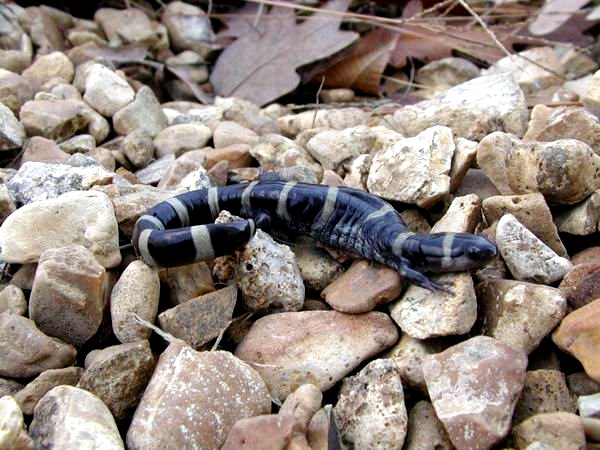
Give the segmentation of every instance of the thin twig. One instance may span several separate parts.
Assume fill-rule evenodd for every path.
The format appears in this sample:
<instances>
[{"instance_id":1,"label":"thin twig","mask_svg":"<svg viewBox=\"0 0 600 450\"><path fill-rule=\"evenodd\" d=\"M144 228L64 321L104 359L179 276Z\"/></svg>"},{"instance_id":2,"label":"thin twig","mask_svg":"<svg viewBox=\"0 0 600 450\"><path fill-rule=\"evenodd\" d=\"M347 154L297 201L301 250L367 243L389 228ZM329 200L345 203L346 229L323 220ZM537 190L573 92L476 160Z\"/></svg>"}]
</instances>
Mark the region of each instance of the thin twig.
<instances>
[{"instance_id":1,"label":"thin twig","mask_svg":"<svg viewBox=\"0 0 600 450\"><path fill-rule=\"evenodd\" d=\"M218 347L224 335L224 334L233 321L234 320L230 320L225 327L222 328L216 340L211 349L211 351L215 351Z\"/></svg>"},{"instance_id":2,"label":"thin twig","mask_svg":"<svg viewBox=\"0 0 600 450\"><path fill-rule=\"evenodd\" d=\"M158 327L147 321L143 319L136 313L134 313L134 319L140 324L150 329L156 333L168 342L171 343L177 341L181 340L164 331Z\"/></svg>"},{"instance_id":3,"label":"thin twig","mask_svg":"<svg viewBox=\"0 0 600 450\"><path fill-rule=\"evenodd\" d=\"M323 87L325 80L325 76L323 76L319 87L316 94L316 106L314 110L314 113L311 128L315 128L315 125L319 108L320 103L319 96Z\"/></svg>"},{"instance_id":4,"label":"thin twig","mask_svg":"<svg viewBox=\"0 0 600 450\"><path fill-rule=\"evenodd\" d=\"M392 82L397 84L420 88L421 89L431 89L431 86L428 86L413 82L406 80L404 80L390 76L382 75L383 80L388 80Z\"/></svg>"},{"instance_id":5,"label":"thin twig","mask_svg":"<svg viewBox=\"0 0 600 450\"><path fill-rule=\"evenodd\" d=\"M256 28L258 27L258 23L260 19L263 14L264 10L264 4L260 2L259 7L255 15L253 23L253 28L257 29Z\"/></svg>"}]
</instances>

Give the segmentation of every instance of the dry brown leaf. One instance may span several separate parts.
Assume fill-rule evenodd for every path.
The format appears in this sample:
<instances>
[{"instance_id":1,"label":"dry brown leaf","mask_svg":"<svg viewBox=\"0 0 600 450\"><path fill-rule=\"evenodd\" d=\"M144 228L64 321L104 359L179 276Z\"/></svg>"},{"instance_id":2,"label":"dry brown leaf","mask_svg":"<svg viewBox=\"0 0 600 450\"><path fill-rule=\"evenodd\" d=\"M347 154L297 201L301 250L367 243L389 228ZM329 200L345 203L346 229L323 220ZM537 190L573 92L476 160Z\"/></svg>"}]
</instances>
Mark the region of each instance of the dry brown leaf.
<instances>
[{"instance_id":1,"label":"dry brown leaf","mask_svg":"<svg viewBox=\"0 0 600 450\"><path fill-rule=\"evenodd\" d=\"M395 47L398 33L379 28L362 37L349 56L314 78L319 79L325 77L324 87L345 87L371 94L378 94L382 74L389 61L392 51Z\"/></svg>"},{"instance_id":2,"label":"dry brown leaf","mask_svg":"<svg viewBox=\"0 0 600 450\"><path fill-rule=\"evenodd\" d=\"M546 35L556 30L568 20L579 10L591 0L548 0L540 10L536 19L529 26L529 30L532 34L537 36Z\"/></svg>"},{"instance_id":3,"label":"dry brown leaf","mask_svg":"<svg viewBox=\"0 0 600 450\"><path fill-rule=\"evenodd\" d=\"M358 33L338 30L342 17L329 15L325 13L315 13L300 24L296 23L296 17L292 9L273 8L272 12L260 20L255 29L235 41L220 54L209 80L220 96L235 96L247 99L259 105L263 105L274 100L296 88L301 81L296 69L302 66L330 56L350 44L358 38ZM345 11L348 5L348 0L333 0L324 5L323 9Z\"/></svg>"}]
</instances>

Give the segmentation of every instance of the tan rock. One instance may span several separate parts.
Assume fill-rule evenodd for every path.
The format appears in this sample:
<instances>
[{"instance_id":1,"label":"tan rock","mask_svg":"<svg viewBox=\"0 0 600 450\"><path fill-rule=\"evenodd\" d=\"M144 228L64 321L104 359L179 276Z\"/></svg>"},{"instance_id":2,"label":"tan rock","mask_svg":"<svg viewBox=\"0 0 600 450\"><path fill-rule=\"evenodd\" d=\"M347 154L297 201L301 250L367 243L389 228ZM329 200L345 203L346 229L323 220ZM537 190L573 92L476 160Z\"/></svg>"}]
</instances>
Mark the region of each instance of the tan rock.
<instances>
[{"instance_id":1,"label":"tan rock","mask_svg":"<svg viewBox=\"0 0 600 450\"><path fill-rule=\"evenodd\" d=\"M308 141L305 147L314 159L318 161L324 169L329 169L338 172L342 171L342 166L359 155L369 153L375 142L375 135L369 127L363 125L351 128L347 128L343 130L331 130L323 131L317 134Z\"/></svg>"},{"instance_id":2,"label":"tan rock","mask_svg":"<svg viewBox=\"0 0 600 450\"><path fill-rule=\"evenodd\" d=\"M33 450L34 446L31 438L27 432L22 413L17 402L10 396L2 396L0 399L0 448L8 450Z\"/></svg>"},{"instance_id":3,"label":"tan rock","mask_svg":"<svg viewBox=\"0 0 600 450\"><path fill-rule=\"evenodd\" d=\"M533 107L527 132L523 138L523 141L534 141L549 142L557 140L570 138L579 140L587 144L593 149L596 154L600 154L600 124L595 116L584 109L579 107L564 107L554 108L546 106L542 104L538 104Z\"/></svg>"},{"instance_id":4,"label":"tan rock","mask_svg":"<svg viewBox=\"0 0 600 450\"><path fill-rule=\"evenodd\" d=\"M513 428L512 436L518 449L524 449L534 442L539 443L553 449L570 450L582 450L586 449L586 443L583 424L581 419L574 414L563 412L539 414L530 418Z\"/></svg>"},{"instance_id":5,"label":"tan rock","mask_svg":"<svg viewBox=\"0 0 600 450\"><path fill-rule=\"evenodd\" d=\"M189 300L163 312L158 317L158 321L162 329L168 333L183 340L196 350L201 350L203 346L224 332L231 321L237 298L237 286L230 286Z\"/></svg>"},{"instance_id":6,"label":"tan rock","mask_svg":"<svg viewBox=\"0 0 600 450\"><path fill-rule=\"evenodd\" d=\"M75 361L76 351L74 347L59 340L51 338L40 331L32 320L18 315L3 312L0 316L0 359L4 362L0 367L0 376L14 378L24 378L33 377L48 369L60 368L70 365Z\"/></svg>"},{"instance_id":7,"label":"tan rock","mask_svg":"<svg viewBox=\"0 0 600 450\"><path fill-rule=\"evenodd\" d=\"M0 150L10 150L22 147L26 137L26 131L23 125L15 116L9 108L0 103L0 123L1 127L0 132Z\"/></svg>"},{"instance_id":8,"label":"tan rock","mask_svg":"<svg viewBox=\"0 0 600 450\"><path fill-rule=\"evenodd\" d=\"M552 339L556 345L564 351L569 353L581 362L587 374L596 381L600 382L600 361L597 357L600 347L600 298L572 312L565 317L558 328L552 335Z\"/></svg>"},{"instance_id":9,"label":"tan rock","mask_svg":"<svg viewBox=\"0 0 600 450\"><path fill-rule=\"evenodd\" d=\"M154 155L154 144L151 135L147 133L144 129L138 128L125 136L120 147L127 158L136 168L143 168L150 162Z\"/></svg>"},{"instance_id":10,"label":"tan rock","mask_svg":"<svg viewBox=\"0 0 600 450\"><path fill-rule=\"evenodd\" d=\"M22 72L22 77L35 83L43 84L50 80L57 78L64 80L67 84L72 82L75 72L73 64L67 56L63 52L56 51L38 57L31 66Z\"/></svg>"},{"instance_id":11,"label":"tan rock","mask_svg":"<svg viewBox=\"0 0 600 450\"><path fill-rule=\"evenodd\" d=\"M440 291L433 293L423 288L411 285L399 299L390 306L390 315L403 331L412 336L419 339L426 339L434 337L465 334L471 329L477 319L477 305L472 278L468 273L456 273L436 276L435 281L448 282L452 293L448 293Z\"/></svg>"},{"instance_id":12,"label":"tan rock","mask_svg":"<svg viewBox=\"0 0 600 450\"><path fill-rule=\"evenodd\" d=\"M542 194L538 193L532 194L487 197L482 203L483 211L488 224L499 220L503 215L511 213L516 219L560 256L566 256L567 252L560 238L556 225L554 224L552 214Z\"/></svg>"},{"instance_id":13,"label":"tan rock","mask_svg":"<svg viewBox=\"0 0 600 450\"><path fill-rule=\"evenodd\" d=\"M79 101L69 100L33 100L25 103L20 110L19 117L29 136L41 136L58 141L66 139L72 136L79 130L85 127L90 120L83 107Z\"/></svg>"},{"instance_id":14,"label":"tan rock","mask_svg":"<svg viewBox=\"0 0 600 450\"><path fill-rule=\"evenodd\" d=\"M141 10L134 8L124 9L100 8L95 11L94 19L100 26L108 39L111 46L116 47L126 44L136 44L150 47L157 42L158 37L147 15Z\"/></svg>"},{"instance_id":15,"label":"tan rock","mask_svg":"<svg viewBox=\"0 0 600 450\"><path fill-rule=\"evenodd\" d=\"M365 191L367 190L366 184L372 161L372 155L368 154L363 154L353 159L348 166L346 174L344 177L342 185ZM323 183L331 186L331 182ZM324 177L325 179L325 172Z\"/></svg>"},{"instance_id":16,"label":"tan rock","mask_svg":"<svg viewBox=\"0 0 600 450\"><path fill-rule=\"evenodd\" d=\"M27 311L27 301L23 292L20 288L14 285L8 285L0 291L0 313L6 312L24 316Z\"/></svg>"},{"instance_id":17,"label":"tan rock","mask_svg":"<svg viewBox=\"0 0 600 450\"><path fill-rule=\"evenodd\" d=\"M511 148L506 157L506 164L509 184L514 193L521 194L536 192L542 193L548 202L559 204L574 204L584 199L596 190L600 184L600 156L596 155L586 143L572 139L562 139L547 143L524 143Z\"/></svg>"},{"instance_id":18,"label":"tan rock","mask_svg":"<svg viewBox=\"0 0 600 450\"><path fill-rule=\"evenodd\" d=\"M306 436L309 445L312 450L329 450L329 432L331 425L332 409L331 405L326 405L313 415L309 424Z\"/></svg>"},{"instance_id":19,"label":"tan rock","mask_svg":"<svg viewBox=\"0 0 600 450\"><path fill-rule=\"evenodd\" d=\"M600 263L600 246L591 246L573 255L571 260L574 265L585 263Z\"/></svg>"},{"instance_id":20,"label":"tan rock","mask_svg":"<svg viewBox=\"0 0 600 450\"><path fill-rule=\"evenodd\" d=\"M124 343L148 339L152 331L138 322L136 316L153 324L158 310L160 291L160 282L157 272L140 261L134 261L126 267L111 292L110 308L113 332L119 341Z\"/></svg>"},{"instance_id":21,"label":"tan rock","mask_svg":"<svg viewBox=\"0 0 600 450\"><path fill-rule=\"evenodd\" d=\"M228 161L230 170L238 168L247 167L252 163L252 157L250 154L250 146L247 144L233 144L217 149L206 148L202 150L205 154L207 158L205 166L208 169L223 160Z\"/></svg>"},{"instance_id":22,"label":"tan rock","mask_svg":"<svg viewBox=\"0 0 600 450\"><path fill-rule=\"evenodd\" d=\"M426 356L423 369L430 397L438 417L443 424L452 442L457 448L486 449L498 442L509 432L512 413L524 383L527 360L525 353L489 337L478 336L451 347L442 353Z\"/></svg>"},{"instance_id":23,"label":"tan rock","mask_svg":"<svg viewBox=\"0 0 600 450\"><path fill-rule=\"evenodd\" d=\"M511 134L498 131L494 131L482 139L479 144L477 152L477 163L501 194L506 195L514 194L509 183L506 162L506 157L514 146L519 145L519 141L517 137Z\"/></svg>"},{"instance_id":24,"label":"tan rock","mask_svg":"<svg viewBox=\"0 0 600 450\"><path fill-rule=\"evenodd\" d=\"M153 138L157 136L167 125L167 119L161 108L160 104L151 88L147 86L142 86L137 92L133 101L114 114L113 119L114 130L120 135L126 135L138 129L142 130Z\"/></svg>"},{"instance_id":25,"label":"tan rock","mask_svg":"<svg viewBox=\"0 0 600 450\"><path fill-rule=\"evenodd\" d=\"M579 235L589 235L600 229L600 188L581 203L573 207L558 214L555 219L558 230L564 233Z\"/></svg>"},{"instance_id":26,"label":"tan rock","mask_svg":"<svg viewBox=\"0 0 600 450\"><path fill-rule=\"evenodd\" d=\"M92 361L82 374L77 386L94 394L108 407L115 419L120 420L129 416L137 405L152 375L156 362L147 340L135 342L108 347L99 351Z\"/></svg>"},{"instance_id":27,"label":"tan rock","mask_svg":"<svg viewBox=\"0 0 600 450\"><path fill-rule=\"evenodd\" d=\"M90 106L104 116L111 117L117 112L129 104L134 100L135 94L134 90L126 81L113 71L101 64L94 64L88 68L85 84L85 92L83 98Z\"/></svg>"},{"instance_id":28,"label":"tan rock","mask_svg":"<svg viewBox=\"0 0 600 450\"><path fill-rule=\"evenodd\" d=\"M33 89L30 83L26 79L19 75L8 70L0 69L0 102L11 110L17 116L22 105L26 102L33 99Z\"/></svg>"},{"instance_id":29,"label":"tan rock","mask_svg":"<svg viewBox=\"0 0 600 450\"><path fill-rule=\"evenodd\" d=\"M256 371L228 352L196 352L181 341L174 341L161 355L151 380L146 389L127 433L127 447L131 449L156 449L168 447L179 448L194 446L201 448L220 448L224 443L232 427L241 419L269 413L271 409L271 401L265 384Z\"/></svg>"},{"instance_id":30,"label":"tan rock","mask_svg":"<svg viewBox=\"0 0 600 450\"><path fill-rule=\"evenodd\" d=\"M476 194L482 199L501 194L484 172L483 170L479 169L470 168L465 175L459 187L454 193L457 196L464 196L470 194Z\"/></svg>"},{"instance_id":31,"label":"tan rock","mask_svg":"<svg viewBox=\"0 0 600 450\"><path fill-rule=\"evenodd\" d=\"M600 382L598 382L589 377L586 373L582 371L583 372L576 372L567 376L566 378L569 389L572 394L577 397L582 396L595 394L600 392Z\"/></svg>"},{"instance_id":32,"label":"tan rock","mask_svg":"<svg viewBox=\"0 0 600 450\"><path fill-rule=\"evenodd\" d=\"M191 124L172 125L164 129L158 134L154 140L155 151L158 158L169 154L173 154L177 157L190 150L199 149L204 148L212 136L212 131L204 125L191 123Z\"/></svg>"},{"instance_id":33,"label":"tan rock","mask_svg":"<svg viewBox=\"0 0 600 450\"><path fill-rule=\"evenodd\" d=\"M600 297L600 261L596 262L579 264L574 266L572 270L567 273L558 287L564 294L570 306L576 309L588 304Z\"/></svg>"},{"instance_id":34,"label":"tan rock","mask_svg":"<svg viewBox=\"0 0 600 450\"><path fill-rule=\"evenodd\" d=\"M387 359L376 359L363 368L357 375L343 379L338 401L334 409L334 415L341 443L344 447L371 449L379 448L392 449L402 449L407 430L407 414L404 402L404 394L400 374L393 360Z\"/></svg>"},{"instance_id":35,"label":"tan rock","mask_svg":"<svg viewBox=\"0 0 600 450\"><path fill-rule=\"evenodd\" d=\"M475 232L476 227L481 223L481 200L476 194L472 194L462 197L455 197L443 217L435 223L431 229L431 233L444 232L464 232L471 233Z\"/></svg>"},{"instance_id":36,"label":"tan rock","mask_svg":"<svg viewBox=\"0 0 600 450\"><path fill-rule=\"evenodd\" d=\"M542 339L546 336L558 325L565 314L567 305L566 299L560 290L547 286L510 280L489 280L476 285L476 292L479 305L483 333L504 343L520 349L529 354L538 346Z\"/></svg>"},{"instance_id":37,"label":"tan rock","mask_svg":"<svg viewBox=\"0 0 600 450\"><path fill-rule=\"evenodd\" d=\"M513 418L513 423L518 424L529 418L538 414L558 412L560 411L574 414L577 410L577 406L575 400L571 395L567 387L566 380L564 374L557 370L535 370L527 372L524 386L520 397L515 407Z\"/></svg>"},{"instance_id":38,"label":"tan rock","mask_svg":"<svg viewBox=\"0 0 600 450\"><path fill-rule=\"evenodd\" d=\"M423 340L414 338L407 334L403 334L398 342L387 352L385 356L392 359L398 368L401 377L406 384L411 387L419 390L424 393L428 393L422 369L424 358L428 355L438 353L446 349L448 346L443 339L429 339Z\"/></svg>"},{"instance_id":39,"label":"tan rock","mask_svg":"<svg viewBox=\"0 0 600 450\"><path fill-rule=\"evenodd\" d=\"M12 197L9 192L8 188L6 184L0 184L0 224L4 222L5 219L17 209L17 207Z\"/></svg>"},{"instance_id":40,"label":"tan rock","mask_svg":"<svg viewBox=\"0 0 600 450\"><path fill-rule=\"evenodd\" d=\"M321 248L299 244L292 247L304 283L307 288L318 291L322 291L343 273L343 266L337 261L325 250Z\"/></svg>"},{"instance_id":41,"label":"tan rock","mask_svg":"<svg viewBox=\"0 0 600 450\"><path fill-rule=\"evenodd\" d=\"M187 175L202 168L206 165L207 158L203 150L191 150L178 157L169 167L158 184L157 188L166 190L176 188L185 177Z\"/></svg>"},{"instance_id":42,"label":"tan rock","mask_svg":"<svg viewBox=\"0 0 600 450\"><path fill-rule=\"evenodd\" d=\"M460 137L455 140L456 149L452 158L450 174L450 192L455 192L460 186L464 177L472 165L476 158L479 146L477 142L471 141Z\"/></svg>"},{"instance_id":43,"label":"tan rock","mask_svg":"<svg viewBox=\"0 0 600 450\"><path fill-rule=\"evenodd\" d=\"M224 450L255 450L259 449L270 450L285 449L289 448L295 436L302 436L302 427L298 421L292 416L286 415L283 416L272 414L247 418L239 420L232 428L225 442L221 448Z\"/></svg>"},{"instance_id":44,"label":"tan rock","mask_svg":"<svg viewBox=\"0 0 600 450\"><path fill-rule=\"evenodd\" d=\"M364 124L369 114L359 108L351 107L350 108L310 110L295 114L285 115L277 119L277 124L280 128L283 135L293 137L305 130L313 128L325 127L337 130L341 130L357 126Z\"/></svg>"},{"instance_id":45,"label":"tan rock","mask_svg":"<svg viewBox=\"0 0 600 450\"><path fill-rule=\"evenodd\" d=\"M29 304L29 315L43 332L79 347L96 333L102 320L104 308L103 295L106 271L95 259L91 252L81 245L72 245L55 249L49 249L42 253L34 281Z\"/></svg>"},{"instance_id":46,"label":"tan rock","mask_svg":"<svg viewBox=\"0 0 600 450\"><path fill-rule=\"evenodd\" d=\"M594 73L594 74L588 87L584 94L582 100L585 108L590 112L600 119L600 69Z\"/></svg>"},{"instance_id":47,"label":"tan rock","mask_svg":"<svg viewBox=\"0 0 600 450\"><path fill-rule=\"evenodd\" d=\"M213 292L215 289L212 278L211 272L205 262L200 262L187 265L168 268L163 269L159 271L159 276L164 288L165 294L171 305L175 306L190 300L206 293Z\"/></svg>"},{"instance_id":48,"label":"tan rock","mask_svg":"<svg viewBox=\"0 0 600 450\"><path fill-rule=\"evenodd\" d=\"M324 103L332 104L339 103L348 103L353 101L355 97L355 93L352 89L342 88L337 88L335 89L325 89L320 92L319 96Z\"/></svg>"},{"instance_id":49,"label":"tan rock","mask_svg":"<svg viewBox=\"0 0 600 450\"><path fill-rule=\"evenodd\" d=\"M53 163L64 163L70 156L65 152L52 140L38 136L34 136L29 140L24 149L24 152L21 158L21 162L33 161Z\"/></svg>"},{"instance_id":50,"label":"tan rock","mask_svg":"<svg viewBox=\"0 0 600 450\"><path fill-rule=\"evenodd\" d=\"M388 347L397 340L397 330L387 315L377 312L372 312L360 315L350 315L332 311L302 311L270 315L257 320L235 351L237 356L255 366L269 387L272 395L277 398L283 399L301 385L310 382L323 391L327 390L362 361Z\"/></svg>"},{"instance_id":51,"label":"tan rock","mask_svg":"<svg viewBox=\"0 0 600 450\"><path fill-rule=\"evenodd\" d=\"M561 85L563 81L564 67L557 54L552 47L536 47L518 53L518 54L507 56L497 61L488 69L483 73L490 74L503 74L506 76L512 75L525 94L530 94L552 86L556 86Z\"/></svg>"},{"instance_id":52,"label":"tan rock","mask_svg":"<svg viewBox=\"0 0 600 450\"><path fill-rule=\"evenodd\" d=\"M437 417L432 404L427 401L418 401L410 411L408 417L408 432L406 436L404 450L424 450L428 449L443 450L451 450L454 448L443 425Z\"/></svg>"},{"instance_id":53,"label":"tan rock","mask_svg":"<svg viewBox=\"0 0 600 450\"><path fill-rule=\"evenodd\" d=\"M425 64L416 74L415 81L420 84L427 87L426 91L429 98L457 85L479 76L480 70L474 63L464 58L454 57L446 57Z\"/></svg>"},{"instance_id":54,"label":"tan rock","mask_svg":"<svg viewBox=\"0 0 600 450\"><path fill-rule=\"evenodd\" d=\"M100 448L113 450L123 450L124 446L114 419L105 405L94 395L80 388L64 385L53 388L39 401L34 411L34 417L30 427L30 432L36 448L79 448L83 441L92 448Z\"/></svg>"},{"instance_id":55,"label":"tan rock","mask_svg":"<svg viewBox=\"0 0 600 450\"><path fill-rule=\"evenodd\" d=\"M259 137L255 132L243 126L231 121L221 121L216 127L213 132L214 149L222 149L222 148L237 144L246 144L251 146L256 142Z\"/></svg>"},{"instance_id":56,"label":"tan rock","mask_svg":"<svg viewBox=\"0 0 600 450\"><path fill-rule=\"evenodd\" d=\"M301 424L304 431L306 431L312 418L317 412L320 409L323 395L320 390L315 386L311 384L306 384L301 386L286 398L278 413L280 416L291 415Z\"/></svg>"},{"instance_id":57,"label":"tan rock","mask_svg":"<svg viewBox=\"0 0 600 450\"><path fill-rule=\"evenodd\" d=\"M402 282L399 274L394 270L371 263L365 260L361 260L353 263L351 267L323 290L321 296L333 308L338 311L348 313L361 313L371 311L378 305L390 302L398 296L402 289Z\"/></svg>"},{"instance_id":58,"label":"tan rock","mask_svg":"<svg viewBox=\"0 0 600 450\"><path fill-rule=\"evenodd\" d=\"M451 128L435 126L423 131L413 138L403 139L387 149L374 155L367 181L367 188L369 192L387 199L413 204L425 208L429 207L449 194L451 161L455 148Z\"/></svg>"},{"instance_id":59,"label":"tan rock","mask_svg":"<svg viewBox=\"0 0 600 450\"><path fill-rule=\"evenodd\" d=\"M49 369L44 371L40 375L30 382L21 390L14 395L14 397L24 414L28 415L32 415L35 407L40 399L50 390L57 386L66 385L75 386L83 373L83 369L79 367L68 367L60 369Z\"/></svg>"}]
</instances>

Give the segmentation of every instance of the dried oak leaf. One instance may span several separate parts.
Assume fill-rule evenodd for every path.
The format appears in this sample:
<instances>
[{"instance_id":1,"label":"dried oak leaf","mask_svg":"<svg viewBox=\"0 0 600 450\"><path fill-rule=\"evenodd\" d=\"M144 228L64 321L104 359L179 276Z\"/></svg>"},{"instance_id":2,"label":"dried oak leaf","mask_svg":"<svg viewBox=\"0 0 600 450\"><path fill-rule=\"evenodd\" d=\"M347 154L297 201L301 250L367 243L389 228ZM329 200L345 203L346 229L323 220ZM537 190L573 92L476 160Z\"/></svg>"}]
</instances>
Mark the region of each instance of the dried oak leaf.
<instances>
[{"instance_id":1,"label":"dried oak leaf","mask_svg":"<svg viewBox=\"0 0 600 450\"><path fill-rule=\"evenodd\" d=\"M342 17L328 14L324 12L315 13L300 24L296 23L296 17L293 10L281 11L281 8L272 8L276 10L262 18L256 29L235 41L221 53L209 78L218 95L242 97L259 105L264 105L291 91L297 87L301 79L295 70L302 66L330 56L358 39L358 33L338 30ZM348 0L333 0L324 5L325 10L345 11L348 5Z\"/></svg>"},{"instance_id":2,"label":"dried oak leaf","mask_svg":"<svg viewBox=\"0 0 600 450\"><path fill-rule=\"evenodd\" d=\"M536 19L529 26L529 31L534 35L546 35L558 29L578 11L591 0L548 0L540 10Z\"/></svg>"},{"instance_id":3,"label":"dried oak leaf","mask_svg":"<svg viewBox=\"0 0 600 450\"><path fill-rule=\"evenodd\" d=\"M315 77L318 80L325 76L324 86L329 87L345 87L376 95L379 91L381 76L388 63L398 37L398 33L385 29L379 28L362 37L349 56Z\"/></svg>"}]
</instances>

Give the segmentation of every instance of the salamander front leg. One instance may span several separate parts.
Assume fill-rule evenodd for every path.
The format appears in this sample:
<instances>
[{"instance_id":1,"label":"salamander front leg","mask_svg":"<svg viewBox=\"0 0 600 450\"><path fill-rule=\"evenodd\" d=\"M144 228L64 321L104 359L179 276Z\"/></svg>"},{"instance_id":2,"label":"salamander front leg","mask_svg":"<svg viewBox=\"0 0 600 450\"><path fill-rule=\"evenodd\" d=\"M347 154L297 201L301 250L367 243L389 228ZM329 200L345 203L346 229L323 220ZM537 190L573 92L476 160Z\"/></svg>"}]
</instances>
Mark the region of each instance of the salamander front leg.
<instances>
[{"instance_id":1,"label":"salamander front leg","mask_svg":"<svg viewBox=\"0 0 600 450\"><path fill-rule=\"evenodd\" d=\"M413 284L426 289L434 293L440 291L452 295L453 293L451 288L452 284L448 282L436 282L431 280L421 273L413 269L408 265L402 264L399 270L401 277L405 280Z\"/></svg>"}]
</instances>

